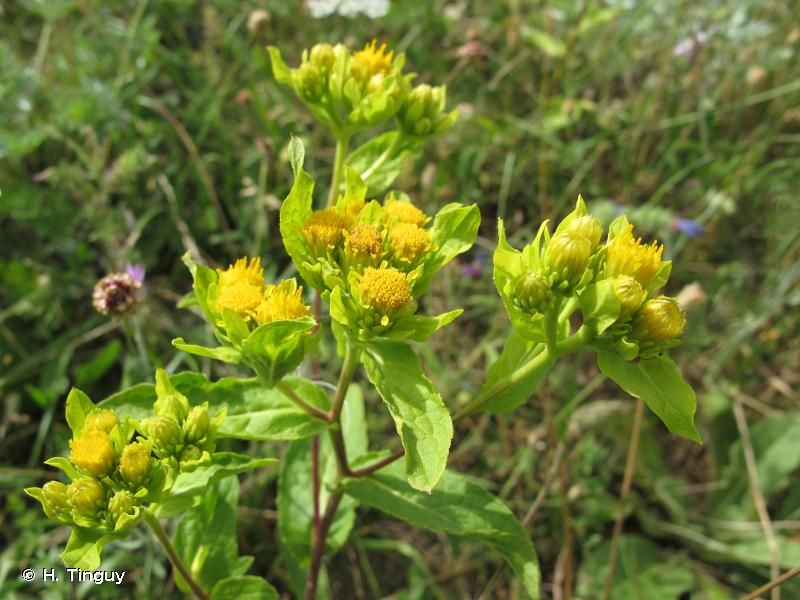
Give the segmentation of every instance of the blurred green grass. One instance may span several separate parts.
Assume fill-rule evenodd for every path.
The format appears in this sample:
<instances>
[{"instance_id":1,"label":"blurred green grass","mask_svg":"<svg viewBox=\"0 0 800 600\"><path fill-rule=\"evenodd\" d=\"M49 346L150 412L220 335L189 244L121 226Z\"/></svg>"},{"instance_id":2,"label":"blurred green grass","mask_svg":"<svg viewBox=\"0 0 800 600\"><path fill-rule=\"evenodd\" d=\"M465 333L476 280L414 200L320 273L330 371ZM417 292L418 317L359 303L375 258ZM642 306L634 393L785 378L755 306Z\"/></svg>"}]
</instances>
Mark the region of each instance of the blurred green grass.
<instances>
[{"instance_id":1,"label":"blurred green grass","mask_svg":"<svg viewBox=\"0 0 800 600\"><path fill-rule=\"evenodd\" d=\"M746 591L769 579L770 555L749 492L733 403L744 404L784 569L800 562L799 434L800 223L800 8L788 0L692 1L394 1L387 17L311 19L301 2L18 0L0 4L0 385L5 401L0 426L0 596L66 597L65 588L23 586L16 573L27 565L53 566L65 532L48 524L18 490L44 476L40 460L67 447L62 402L69 385L79 385L96 398L152 377L152 365L212 372L210 364L175 353L168 341L177 335L199 339L210 334L193 314L175 307L191 283L179 257L187 248L220 265L244 253L263 255L272 275L291 271L277 232L277 211L292 179L284 151L291 132L305 140L310 172L325 183L332 163L332 142L271 78L264 45L276 45L290 58L317 41L342 41L355 48L375 36L404 52L420 81L448 84L449 103L460 108L461 121L406 168L397 185L429 211L449 200L479 203L483 219L477 250L441 275L428 302L436 307L464 306L461 322L419 349L435 382L452 406L480 386L484 365L498 353L509 326L489 278L496 217L505 218L516 241L529 239L542 219L563 217L580 192L598 212L629 211L646 233L664 240L675 263L670 294L697 282L684 343L674 354L698 392L703 448L672 439L648 417L619 571L653 598L717 598ZM534 531L548 598L556 585L574 590L575 597L592 598L602 577L631 422L632 403L601 380L587 357L559 369L526 407L506 416L477 418L459 429L451 466L481 478L523 515L546 473L553 447L540 423L549 410L570 433L566 463ZM328 569L333 597L474 597L484 586L497 562L473 546L405 528L366 511L349 549L336 556ZM274 580L283 576L274 534L274 476L268 472L243 481L242 546ZM99 276L135 262L146 266L146 301L128 324L110 322L91 311L91 290ZM162 558L143 535L108 553L136 575L126 593L134 597L173 596ZM374 404L374 444L390 438L391 424ZM520 597L520 589L509 578L497 590L498 597ZM261 8L270 16L254 29L247 20ZM798 584L785 586L785 596L800 595ZM79 588L77 596L96 596L95 589Z\"/></svg>"}]
</instances>

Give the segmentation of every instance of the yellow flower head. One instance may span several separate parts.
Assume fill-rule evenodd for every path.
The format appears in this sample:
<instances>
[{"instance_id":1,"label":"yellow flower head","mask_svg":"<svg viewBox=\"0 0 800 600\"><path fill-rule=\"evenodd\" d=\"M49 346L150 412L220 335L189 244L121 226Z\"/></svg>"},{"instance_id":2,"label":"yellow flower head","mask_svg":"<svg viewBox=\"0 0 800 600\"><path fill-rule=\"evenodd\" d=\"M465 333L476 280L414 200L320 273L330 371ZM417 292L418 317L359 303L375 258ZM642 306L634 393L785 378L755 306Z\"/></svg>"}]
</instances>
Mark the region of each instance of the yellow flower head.
<instances>
[{"instance_id":1,"label":"yellow flower head","mask_svg":"<svg viewBox=\"0 0 800 600\"><path fill-rule=\"evenodd\" d=\"M376 76L382 77L391 73L394 67L392 62L394 55L394 51L388 51L387 47L385 43L378 47L375 38L372 41L364 46L363 50L354 52L351 63L351 73L354 77L363 81L369 81Z\"/></svg>"},{"instance_id":2,"label":"yellow flower head","mask_svg":"<svg viewBox=\"0 0 800 600\"><path fill-rule=\"evenodd\" d=\"M383 207L383 215L385 220L389 222L406 223L412 224L420 227L429 219L425 214L411 203L402 200L388 199Z\"/></svg>"},{"instance_id":3,"label":"yellow flower head","mask_svg":"<svg viewBox=\"0 0 800 600\"><path fill-rule=\"evenodd\" d=\"M250 259L249 265L247 258L239 258L235 264L230 266L224 271L218 270L218 277L219 293L217 302L220 308L227 308L246 318L248 314L258 306L261 300L265 286L260 258Z\"/></svg>"},{"instance_id":4,"label":"yellow flower head","mask_svg":"<svg viewBox=\"0 0 800 600\"><path fill-rule=\"evenodd\" d=\"M96 476L101 477L108 475L114 470L116 455L113 443L110 437L105 431L93 429L83 431L80 437L70 441L70 460L77 466L83 470Z\"/></svg>"},{"instance_id":5,"label":"yellow flower head","mask_svg":"<svg viewBox=\"0 0 800 600\"><path fill-rule=\"evenodd\" d=\"M348 224L346 218L334 209L330 208L312 212L304 227L303 232L309 242L319 251L325 251L336 247L343 237L344 233L348 228Z\"/></svg>"},{"instance_id":6,"label":"yellow flower head","mask_svg":"<svg viewBox=\"0 0 800 600\"><path fill-rule=\"evenodd\" d=\"M110 433L113 428L118 424L118 419L116 414L114 411L107 409L95 409L92 413L87 416L84 426L84 430L95 429Z\"/></svg>"},{"instance_id":7,"label":"yellow flower head","mask_svg":"<svg viewBox=\"0 0 800 600\"><path fill-rule=\"evenodd\" d=\"M127 483L136 484L140 483L150 472L151 468L151 460L150 451L145 445L135 442L126 446L123 450L120 459L119 471L122 477Z\"/></svg>"},{"instance_id":8,"label":"yellow flower head","mask_svg":"<svg viewBox=\"0 0 800 600\"><path fill-rule=\"evenodd\" d=\"M412 262L412 263L422 256L428 249L430 245L430 238L429 234L426 230L411 223L398 223L391 228L390 233L390 239L392 248L396 256L405 261Z\"/></svg>"},{"instance_id":9,"label":"yellow flower head","mask_svg":"<svg viewBox=\"0 0 800 600\"><path fill-rule=\"evenodd\" d=\"M381 325L386 326L389 322L388 314L397 311L412 301L411 288L407 277L403 272L391 267L382 266L378 268L367 267L362 275L360 285L360 291L366 308L376 310L381 313Z\"/></svg>"},{"instance_id":10,"label":"yellow flower head","mask_svg":"<svg viewBox=\"0 0 800 600\"><path fill-rule=\"evenodd\" d=\"M685 313L681 310L675 298L664 296L659 296L645 302L635 317L633 323L633 335L641 341L660 342L675 338L681 335L686 321Z\"/></svg>"},{"instance_id":11,"label":"yellow flower head","mask_svg":"<svg viewBox=\"0 0 800 600\"><path fill-rule=\"evenodd\" d=\"M356 224L350 232L345 246L347 254L353 257L377 259L382 249L383 239L380 232L375 226L365 223Z\"/></svg>"},{"instance_id":12,"label":"yellow flower head","mask_svg":"<svg viewBox=\"0 0 800 600\"><path fill-rule=\"evenodd\" d=\"M606 274L610 276L627 275L637 280L642 286L646 286L661 266L661 259L664 247L655 241L648 245L644 244L640 238L634 240L632 232L634 226L629 224L626 229L611 240L608 245L606 268Z\"/></svg>"},{"instance_id":13,"label":"yellow flower head","mask_svg":"<svg viewBox=\"0 0 800 600\"><path fill-rule=\"evenodd\" d=\"M279 320L291 320L300 318L310 314L310 308L303 302L302 291L302 286L298 286L294 279L282 280L279 284L268 286L262 301L257 308L254 316L259 325Z\"/></svg>"}]
</instances>

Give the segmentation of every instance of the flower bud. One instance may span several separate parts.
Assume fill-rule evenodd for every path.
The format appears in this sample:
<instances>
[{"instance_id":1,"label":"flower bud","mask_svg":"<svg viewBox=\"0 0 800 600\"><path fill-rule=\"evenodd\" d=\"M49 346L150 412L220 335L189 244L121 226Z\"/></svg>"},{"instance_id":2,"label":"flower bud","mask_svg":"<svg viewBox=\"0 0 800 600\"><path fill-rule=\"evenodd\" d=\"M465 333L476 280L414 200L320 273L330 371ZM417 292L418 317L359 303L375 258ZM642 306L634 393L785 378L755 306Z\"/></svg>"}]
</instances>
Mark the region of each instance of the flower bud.
<instances>
[{"instance_id":1,"label":"flower bud","mask_svg":"<svg viewBox=\"0 0 800 600\"><path fill-rule=\"evenodd\" d=\"M322 74L319 68L315 65L311 63L303 63L294 73L294 79L297 90L301 97L307 101L312 102L316 102L320 100L324 91L324 84Z\"/></svg>"},{"instance_id":2,"label":"flower bud","mask_svg":"<svg viewBox=\"0 0 800 600\"><path fill-rule=\"evenodd\" d=\"M108 510L114 525L121 517L126 514L132 515L136 506L136 501L134 495L130 492L126 490L122 490L115 493L110 500L108 506Z\"/></svg>"},{"instance_id":3,"label":"flower bud","mask_svg":"<svg viewBox=\"0 0 800 600\"><path fill-rule=\"evenodd\" d=\"M126 446L123 450L120 458L119 471L122 478L126 483L137 485L141 483L149 475L152 464L150 450L143 444L135 442Z\"/></svg>"},{"instance_id":4,"label":"flower bud","mask_svg":"<svg viewBox=\"0 0 800 600\"><path fill-rule=\"evenodd\" d=\"M68 497L68 489L66 485L60 482L51 481L44 484L42 491L42 503L46 514L51 517L60 520L68 519L69 512Z\"/></svg>"},{"instance_id":5,"label":"flower bud","mask_svg":"<svg viewBox=\"0 0 800 600\"><path fill-rule=\"evenodd\" d=\"M88 478L82 478L73 482L69 486L67 492L69 503L78 513L88 516L96 516L104 507L106 497L106 493L105 489L101 483L94 479Z\"/></svg>"},{"instance_id":6,"label":"flower bud","mask_svg":"<svg viewBox=\"0 0 800 600\"><path fill-rule=\"evenodd\" d=\"M180 458L180 462L188 462L197 461L202 458L202 451L196 446L190 445L183 451Z\"/></svg>"},{"instance_id":7,"label":"flower bud","mask_svg":"<svg viewBox=\"0 0 800 600\"><path fill-rule=\"evenodd\" d=\"M641 342L659 342L674 339L682 333L686 320L685 315L674 298L665 296L660 296L646 301L634 318L633 325L633 336Z\"/></svg>"},{"instance_id":8,"label":"flower bud","mask_svg":"<svg viewBox=\"0 0 800 600\"><path fill-rule=\"evenodd\" d=\"M646 294L641 285L636 279L628 276L619 276L614 279L612 283L613 292L620 304L621 310L620 317L626 317L636 312L640 307L646 298Z\"/></svg>"},{"instance_id":9,"label":"flower bud","mask_svg":"<svg viewBox=\"0 0 800 600\"><path fill-rule=\"evenodd\" d=\"M84 425L84 430L89 430L93 429L102 431L109 433L119 422L116 414L114 411L106 409L96 409L87 416Z\"/></svg>"},{"instance_id":10,"label":"flower bud","mask_svg":"<svg viewBox=\"0 0 800 600\"><path fill-rule=\"evenodd\" d=\"M83 431L80 437L70 441L70 460L81 469L98 477L104 477L113 471L116 459L116 454L112 440L105 431L93 429Z\"/></svg>"},{"instance_id":11,"label":"flower bud","mask_svg":"<svg viewBox=\"0 0 800 600\"><path fill-rule=\"evenodd\" d=\"M535 313L545 313L549 302L550 288L544 276L538 272L529 271L520 276L515 283L515 299L520 308L528 312Z\"/></svg>"},{"instance_id":12,"label":"flower bud","mask_svg":"<svg viewBox=\"0 0 800 600\"><path fill-rule=\"evenodd\" d=\"M332 67L335 61L335 56L332 45L325 43L314 45L310 52L310 62L319 69L323 71L328 70Z\"/></svg>"},{"instance_id":13,"label":"flower bud","mask_svg":"<svg viewBox=\"0 0 800 600\"><path fill-rule=\"evenodd\" d=\"M181 431L177 421L172 416L162 415L148 419L142 423L142 427L145 431L149 439L160 448L169 451L173 451L177 446L181 444Z\"/></svg>"},{"instance_id":14,"label":"flower bud","mask_svg":"<svg viewBox=\"0 0 800 600\"><path fill-rule=\"evenodd\" d=\"M592 250L589 239L578 237L572 232L562 231L550 240L547 249L547 259L549 267L557 276L560 281L566 281L573 286L583 274L587 266Z\"/></svg>"},{"instance_id":15,"label":"flower bud","mask_svg":"<svg viewBox=\"0 0 800 600\"><path fill-rule=\"evenodd\" d=\"M195 406L190 411L184 425L185 438L187 443L194 443L199 441L206 437L209 427L210 419L207 408L203 406Z\"/></svg>"},{"instance_id":16,"label":"flower bud","mask_svg":"<svg viewBox=\"0 0 800 600\"><path fill-rule=\"evenodd\" d=\"M592 251L596 248L602 235L602 227L600 223L595 217L588 215L582 215L572 220L563 231L569 232L576 237L588 240Z\"/></svg>"}]
</instances>

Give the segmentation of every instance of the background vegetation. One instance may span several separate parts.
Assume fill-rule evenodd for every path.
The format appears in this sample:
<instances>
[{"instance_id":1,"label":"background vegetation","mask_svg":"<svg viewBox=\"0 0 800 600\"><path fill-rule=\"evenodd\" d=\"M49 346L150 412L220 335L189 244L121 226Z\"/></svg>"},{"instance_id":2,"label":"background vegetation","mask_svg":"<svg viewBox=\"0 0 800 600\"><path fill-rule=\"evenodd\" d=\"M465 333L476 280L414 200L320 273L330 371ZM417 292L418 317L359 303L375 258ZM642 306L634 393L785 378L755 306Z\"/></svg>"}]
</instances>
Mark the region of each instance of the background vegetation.
<instances>
[{"instance_id":1,"label":"background vegetation","mask_svg":"<svg viewBox=\"0 0 800 600\"><path fill-rule=\"evenodd\" d=\"M125 386L152 379L154 365L220 376L229 372L173 350L170 339L211 337L200 317L177 306L192 282L179 257L187 249L219 266L244 253L263 256L270 275L291 273L277 230L278 208L292 177L284 151L291 132L305 139L308 168L325 187L333 145L271 77L264 45L277 45L289 60L318 40L360 46L374 36L405 52L420 81L448 84L449 104L460 108L461 121L408 166L398 185L430 212L448 200L479 203L484 223L476 250L440 276L429 301L436 308L464 306L466 315L420 350L431 377L453 407L480 388L485 364L498 353L509 326L489 273L497 217L505 218L515 243L529 240L542 219L563 217L579 192L609 219L623 209L648 233L664 241L675 264L670 288L691 308L683 345L673 354L697 392L703 447L671 436L647 413L612 598L729 598L769 580L771 563L784 570L800 564L800 347L800 200L800 5L788 0L580 0L396 0L385 17L311 17L302 3L228 0L9 0L0 4L0 369L0 597L121 597L114 586L24 584L19 570L57 566L68 528L54 526L20 490L54 476L41 462L68 447L62 400L72 384L99 399ZM526 406L505 417L475 417L459 426L451 467L475 475L523 516L540 488L560 435L567 450L532 534L542 566L546 597L596 598L604 577L635 404L598 374L588 358L557 369ZM333 598L469 598L478 595L500 560L474 545L416 530L365 510L352 536L352 544L328 564ZM257 557L253 569L288 590L275 532L275 470L244 477L238 533L242 552ZM133 598L177 596L162 556L144 530L108 551L106 568L128 571L124 594ZM91 292L96 280L128 262L146 267L145 300L132 318L117 323L92 312ZM373 397L373 445L388 438L392 425ZM519 586L508 577L495 591L496 598L521 597ZM800 581L784 585L784 598L800 597ZM547 412L554 414L559 431L545 431L541 425ZM279 454L278 445L252 445L253 453ZM759 518L754 499L764 501L770 519Z\"/></svg>"}]
</instances>

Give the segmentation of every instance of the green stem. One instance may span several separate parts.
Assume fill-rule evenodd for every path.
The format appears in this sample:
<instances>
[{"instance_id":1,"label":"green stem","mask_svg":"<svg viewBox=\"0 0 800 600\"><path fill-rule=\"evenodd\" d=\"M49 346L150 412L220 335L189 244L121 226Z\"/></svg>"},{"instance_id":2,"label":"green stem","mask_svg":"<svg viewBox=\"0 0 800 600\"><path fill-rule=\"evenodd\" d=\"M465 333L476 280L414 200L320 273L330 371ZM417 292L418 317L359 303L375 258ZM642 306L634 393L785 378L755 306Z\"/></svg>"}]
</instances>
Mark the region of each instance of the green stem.
<instances>
[{"instance_id":1,"label":"green stem","mask_svg":"<svg viewBox=\"0 0 800 600\"><path fill-rule=\"evenodd\" d=\"M337 138L331 185L327 202L327 206L332 207L337 198L344 168L344 160L347 153L350 138L350 134L344 134Z\"/></svg>"},{"instance_id":2,"label":"green stem","mask_svg":"<svg viewBox=\"0 0 800 600\"><path fill-rule=\"evenodd\" d=\"M166 532L157 518L147 511L144 511L144 519L151 529L158 540L161 544L173 565L181 575L196 597L201 600L208 600L209 596L192 576L182 561L172 545Z\"/></svg>"},{"instance_id":3,"label":"green stem","mask_svg":"<svg viewBox=\"0 0 800 600\"><path fill-rule=\"evenodd\" d=\"M331 423L339 423L342 409L349 386L358 364L358 351L352 341L348 339L346 347L344 362L341 370L333 403L329 416Z\"/></svg>"},{"instance_id":4,"label":"green stem","mask_svg":"<svg viewBox=\"0 0 800 600\"><path fill-rule=\"evenodd\" d=\"M295 404L312 416L318 419L328 422L330 419L330 414L314 406L306 401L293 389L283 381L279 381L275 387L280 391Z\"/></svg>"},{"instance_id":5,"label":"green stem","mask_svg":"<svg viewBox=\"0 0 800 600\"><path fill-rule=\"evenodd\" d=\"M529 375L549 362L553 361L567 354L577 351L588 343L594 335L593 331L584 325L572 336L554 345L554 352L548 347L510 375L498 381L494 386L483 392L453 415L453 421L459 421L478 410L490 400L504 392L511 387L525 379Z\"/></svg>"},{"instance_id":6,"label":"green stem","mask_svg":"<svg viewBox=\"0 0 800 600\"><path fill-rule=\"evenodd\" d=\"M545 330L546 340L548 351L555 355L558 337L559 313L561 306L561 299L559 298L545 317Z\"/></svg>"}]
</instances>

